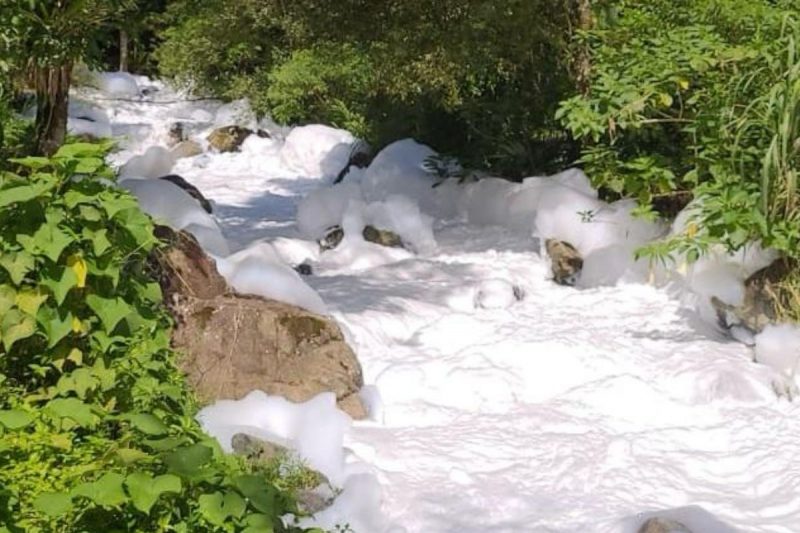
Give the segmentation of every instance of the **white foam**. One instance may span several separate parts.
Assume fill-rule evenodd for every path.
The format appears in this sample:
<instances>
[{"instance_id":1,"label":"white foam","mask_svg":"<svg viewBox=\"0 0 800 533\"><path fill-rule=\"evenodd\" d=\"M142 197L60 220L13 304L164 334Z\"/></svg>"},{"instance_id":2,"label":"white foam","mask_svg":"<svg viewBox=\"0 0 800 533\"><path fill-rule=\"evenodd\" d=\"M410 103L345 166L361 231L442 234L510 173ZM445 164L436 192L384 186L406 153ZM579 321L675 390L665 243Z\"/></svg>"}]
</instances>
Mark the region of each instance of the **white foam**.
<instances>
[{"instance_id":1,"label":"white foam","mask_svg":"<svg viewBox=\"0 0 800 533\"><path fill-rule=\"evenodd\" d=\"M310 125L293 128L287 137L281 151L281 157L284 165L305 177L333 180L347 164L352 148L357 140L350 132L322 125Z\"/></svg>"}]
</instances>

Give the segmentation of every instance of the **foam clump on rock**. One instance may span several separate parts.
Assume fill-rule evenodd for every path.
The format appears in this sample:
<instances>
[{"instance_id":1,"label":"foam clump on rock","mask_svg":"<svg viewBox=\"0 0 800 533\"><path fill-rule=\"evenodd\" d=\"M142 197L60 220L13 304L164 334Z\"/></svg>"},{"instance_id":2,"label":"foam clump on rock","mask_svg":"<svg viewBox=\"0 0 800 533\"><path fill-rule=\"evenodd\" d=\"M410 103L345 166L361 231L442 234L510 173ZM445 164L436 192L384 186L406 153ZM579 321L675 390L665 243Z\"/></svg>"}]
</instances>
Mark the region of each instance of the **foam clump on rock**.
<instances>
[{"instance_id":1,"label":"foam clump on rock","mask_svg":"<svg viewBox=\"0 0 800 533\"><path fill-rule=\"evenodd\" d=\"M130 192L137 198L142 209L158 222L163 223L177 230L186 230L193 234L206 252L216 256L225 256L229 254L228 246L216 221L201 207L200 203L178 186L166 180L139 178L132 177L124 179L119 182L120 187Z\"/></svg>"},{"instance_id":2,"label":"foam clump on rock","mask_svg":"<svg viewBox=\"0 0 800 533\"><path fill-rule=\"evenodd\" d=\"M139 96L140 92L139 86L135 77L129 73L123 72L102 72L96 74L96 79L100 90L109 95L115 97L134 97Z\"/></svg>"},{"instance_id":3,"label":"foam clump on rock","mask_svg":"<svg viewBox=\"0 0 800 533\"><path fill-rule=\"evenodd\" d=\"M150 178L158 178L170 174L172 169L175 165L176 159L175 155L167 149L161 146L149 146L144 153L131 157L120 169L119 174L121 178L137 177Z\"/></svg>"},{"instance_id":4,"label":"foam clump on rock","mask_svg":"<svg viewBox=\"0 0 800 533\"><path fill-rule=\"evenodd\" d=\"M357 140L350 132L322 125L307 125L293 128L285 139L281 152L281 158L285 166L305 177L333 180L348 163L351 151Z\"/></svg>"},{"instance_id":5,"label":"foam clump on rock","mask_svg":"<svg viewBox=\"0 0 800 533\"><path fill-rule=\"evenodd\" d=\"M105 110L72 97L69 102L68 111L68 123L67 128L69 133L75 135L86 135L96 139L112 137L112 130L108 114Z\"/></svg>"},{"instance_id":6,"label":"foam clump on rock","mask_svg":"<svg viewBox=\"0 0 800 533\"><path fill-rule=\"evenodd\" d=\"M411 139L405 139L390 144L377 155L362 175L361 185L365 199L369 201L381 201L393 195L402 195L417 201L421 208L431 213L435 212L435 203L433 186L436 182L432 174L426 169L425 162L437 154L432 149Z\"/></svg>"},{"instance_id":7,"label":"foam clump on rock","mask_svg":"<svg viewBox=\"0 0 800 533\"><path fill-rule=\"evenodd\" d=\"M258 124L257 117L250 104L249 100L245 99L239 99L220 106L216 111L213 122L215 127L238 126L255 130Z\"/></svg>"},{"instance_id":8,"label":"foam clump on rock","mask_svg":"<svg viewBox=\"0 0 800 533\"><path fill-rule=\"evenodd\" d=\"M310 517L301 519L300 526L306 528L319 527L330 531L347 522L354 531L375 532L387 531L387 525L381 511L382 492L380 484L373 474L365 471L365 466L346 462L343 445L352 423L348 416L336 408L335 394L323 393L304 403L294 403L277 396L270 396L261 391L253 391L240 400L222 400L201 410L197 417L205 431L216 439L225 451L231 452L233 435L243 433L288 447L311 468L323 474L333 486L341 489L332 505Z\"/></svg>"},{"instance_id":9,"label":"foam clump on rock","mask_svg":"<svg viewBox=\"0 0 800 533\"><path fill-rule=\"evenodd\" d=\"M294 403L278 396L270 396L261 391L253 391L240 400L220 400L200 411L197 416L205 431L216 438L225 451L232 451L231 439L235 433L246 433L260 438L287 443L312 468L322 473L334 484L341 484L344 480L344 469L343 440L352 423L349 417L337 408L335 394L323 393L304 403Z\"/></svg>"},{"instance_id":10,"label":"foam clump on rock","mask_svg":"<svg viewBox=\"0 0 800 533\"><path fill-rule=\"evenodd\" d=\"M270 243L258 242L249 247L224 258L217 258L217 267L220 273L237 292L256 295L292 304L318 314L327 314L327 309L322 299L300 276L294 269L284 262L279 252Z\"/></svg>"},{"instance_id":11,"label":"foam clump on rock","mask_svg":"<svg viewBox=\"0 0 800 533\"><path fill-rule=\"evenodd\" d=\"M341 183L334 186L315 189L301 200L297 209L297 224L302 235L310 239L316 240L324 236L325 231L333 226L341 224L345 212L352 200L362 201L363 197L359 185L352 183Z\"/></svg>"},{"instance_id":12,"label":"foam clump on rock","mask_svg":"<svg viewBox=\"0 0 800 533\"><path fill-rule=\"evenodd\" d=\"M796 325L784 324L768 325L760 334L755 336L755 349L756 361L772 368L790 381L796 380L798 368L800 364L800 327Z\"/></svg>"}]
</instances>

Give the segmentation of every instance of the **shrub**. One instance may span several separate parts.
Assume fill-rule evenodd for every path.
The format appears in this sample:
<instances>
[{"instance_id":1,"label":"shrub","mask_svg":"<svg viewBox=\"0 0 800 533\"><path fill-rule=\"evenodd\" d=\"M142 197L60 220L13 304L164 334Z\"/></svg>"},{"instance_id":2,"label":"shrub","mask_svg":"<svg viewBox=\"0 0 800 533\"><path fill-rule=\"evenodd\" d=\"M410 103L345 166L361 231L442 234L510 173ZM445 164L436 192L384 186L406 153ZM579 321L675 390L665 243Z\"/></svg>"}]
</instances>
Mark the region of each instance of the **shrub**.
<instances>
[{"instance_id":1,"label":"shrub","mask_svg":"<svg viewBox=\"0 0 800 533\"><path fill-rule=\"evenodd\" d=\"M175 365L175 354L169 349L170 321L161 304L160 290L147 271L147 256L159 243L154 240L152 223L131 196L108 185L113 176L104 163L104 147L88 143L63 146L52 159L29 158L13 161L20 172L0 174L0 464L0 525L7 531L287 531L278 516L296 510L289 493L275 487L276 475L224 454L214 440L203 434L194 418L196 405Z\"/></svg>"}]
</instances>

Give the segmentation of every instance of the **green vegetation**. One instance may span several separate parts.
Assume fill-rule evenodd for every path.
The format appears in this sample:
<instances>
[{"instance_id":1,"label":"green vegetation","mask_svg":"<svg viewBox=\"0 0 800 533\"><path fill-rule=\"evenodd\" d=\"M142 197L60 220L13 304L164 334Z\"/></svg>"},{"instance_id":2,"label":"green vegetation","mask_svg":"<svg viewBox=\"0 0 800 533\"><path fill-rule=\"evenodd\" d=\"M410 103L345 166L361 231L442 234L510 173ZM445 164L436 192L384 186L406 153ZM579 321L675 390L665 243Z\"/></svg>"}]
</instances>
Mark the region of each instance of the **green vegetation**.
<instances>
[{"instance_id":1,"label":"green vegetation","mask_svg":"<svg viewBox=\"0 0 800 533\"><path fill-rule=\"evenodd\" d=\"M378 147L409 135L454 155L475 168L488 168L513 177L554 170L570 162L572 143L553 117L560 98L575 85L572 79L573 51L569 41L579 20L573 1L517 0L499 3L482 0L344 1L333 4L312 0L285 2L275 0L206 0L172 2L167 11L170 25L156 54L162 73L197 89L231 99L249 97L258 112L271 114L276 120L297 123L323 122L352 129Z\"/></svg>"},{"instance_id":2,"label":"green vegetation","mask_svg":"<svg viewBox=\"0 0 800 533\"><path fill-rule=\"evenodd\" d=\"M665 261L679 253L693 261L716 246L735 251L753 240L800 261L800 14L796 0L606 0L590 3L585 0L342 0L333 4L316 0L6 0L0 8L0 531L286 531L277 516L296 509L291 497L299 482L279 477L276 465L251 465L224 454L194 421L196 406L169 349L170 321L148 269L147 255L156 247L151 224L130 196L106 185L114 179L104 162L105 146L64 144L72 66L80 62L111 68L127 64L170 78L200 94L230 99L248 97L257 111L288 123L322 122L349 129L378 147L410 135L446 154L429 163L444 178L455 161L514 179L558 170L579 161L606 199L636 197L644 215L673 215L693 199L696 215L684 234L650 245L640 253ZM800 272L794 272L780 287L783 317L800 321ZM35 124L15 116L21 91L35 92L37 109Z\"/></svg>"},{"instance_id":3,"label":"green vegetation","mask_svg":"<svg viewBox=\"0 0 800 533\"><path fill-rule=\"evenodd\" d=\"M175 364L175 354L169 349L170 320L161 304L160 289L148 273L148 254L160 244L154 240L152 224L132 197L105 184L113 177L103 162L105 147L89 144L64 145L52 159L31 157L14 161L20 173L5 172L0 179L0 410L0 531L286 531L278 516L296 510L290 495L294 487L278 477L276 467L247 465L236 457L224 455L214 440L203 434L194 418L197 408Z\"/></svg>"},{"instance_id":4,"label":"green vegetation","mask_svg":"<svg viewBox=\"0 0 800 533\"><path fill-rule=\"evenodd\" d=\"M697 199L698 214L688 233L651 247L645 251L663 259L671 250L680 250L693 260L718 243L733 251L752 241L760 241L794 258L800 257L796 180L800 107L798 20L795 2L742 2L730 0L706 0L678 2L615 2L615 8L585 37L591 45L593 66L590 93L564 100L557 116L584 145L582 161L592 179L611 196L634 196L646 207L659 200L687 192Z\"/></svg>"}]
</instances>

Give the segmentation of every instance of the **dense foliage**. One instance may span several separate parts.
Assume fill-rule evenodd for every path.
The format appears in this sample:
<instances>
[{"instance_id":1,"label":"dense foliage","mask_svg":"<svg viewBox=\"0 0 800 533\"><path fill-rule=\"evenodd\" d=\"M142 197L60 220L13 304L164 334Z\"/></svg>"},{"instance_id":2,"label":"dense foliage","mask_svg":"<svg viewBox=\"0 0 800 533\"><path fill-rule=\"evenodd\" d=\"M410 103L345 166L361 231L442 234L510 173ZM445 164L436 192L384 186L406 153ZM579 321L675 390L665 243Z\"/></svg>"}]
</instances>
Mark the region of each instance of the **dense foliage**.
<instances>
[{"instance_id":1,"label":"dense foliage","mask_svg":"<svg viewBox=\"0 0 800 533\"><path fill-rule=\"evenodd\" d=\"M702 0L638 2L624 0L613 3L615 8L586 37L592 52L591 92L564 101L557 115L576 137L584 141L582 161L595 183L612 195L635 196L646 206L688 192L697 198L698 216L689 233L648 250L660 256L677 247L695 258L717 242L736 250L749 241L761 241L793 257L800 257L800 214L797 210L798 128L800 107L797 4L793 1L745 2L730 0Z\"/></svg>"},{"instance_id":2,"label":"dense foliage","mask_svg":"<svg viewBox=\"0 0 800 533\"><path fill-rule=\"evenodd\" d=\"M482 0L344 1L332 4L315 0L284 2L273 0L206 0L172 3L168 10L171 25L164 33L165 40L157 54L162 72L201 90L229 98L249 97L259 111L287 123L323 122L351 129L379 146L404 136L412 136L464 159L469 165L491 168L508 175L524 176L534 171L553 170L568 163L570 142L552 118L559 100L572 86L570 37L573 33L575 2L516 0L499 3Z\"/></svg>"},{"instance_id":3,"label":"dense foliage","mask_svg":"<svg viewBox=\"0 0 800 533\"><path fill-rule=\"evenodd\" d=\"M0 531L286 531L278 516L295 509L289 494L293 479L278 478L276 468L242 463L237 457L224 455L214 440L203 434L194 418L196 407L169 348L170 322L161 302L161 292L148 272L148 255L157 247L151 222L131 196L107 185L113 177L104 164L102 146L86 144L65 145L52 159L30 158L15 161L22 174L4 172L0 178Z\"/></svg>"}]
</instances>

